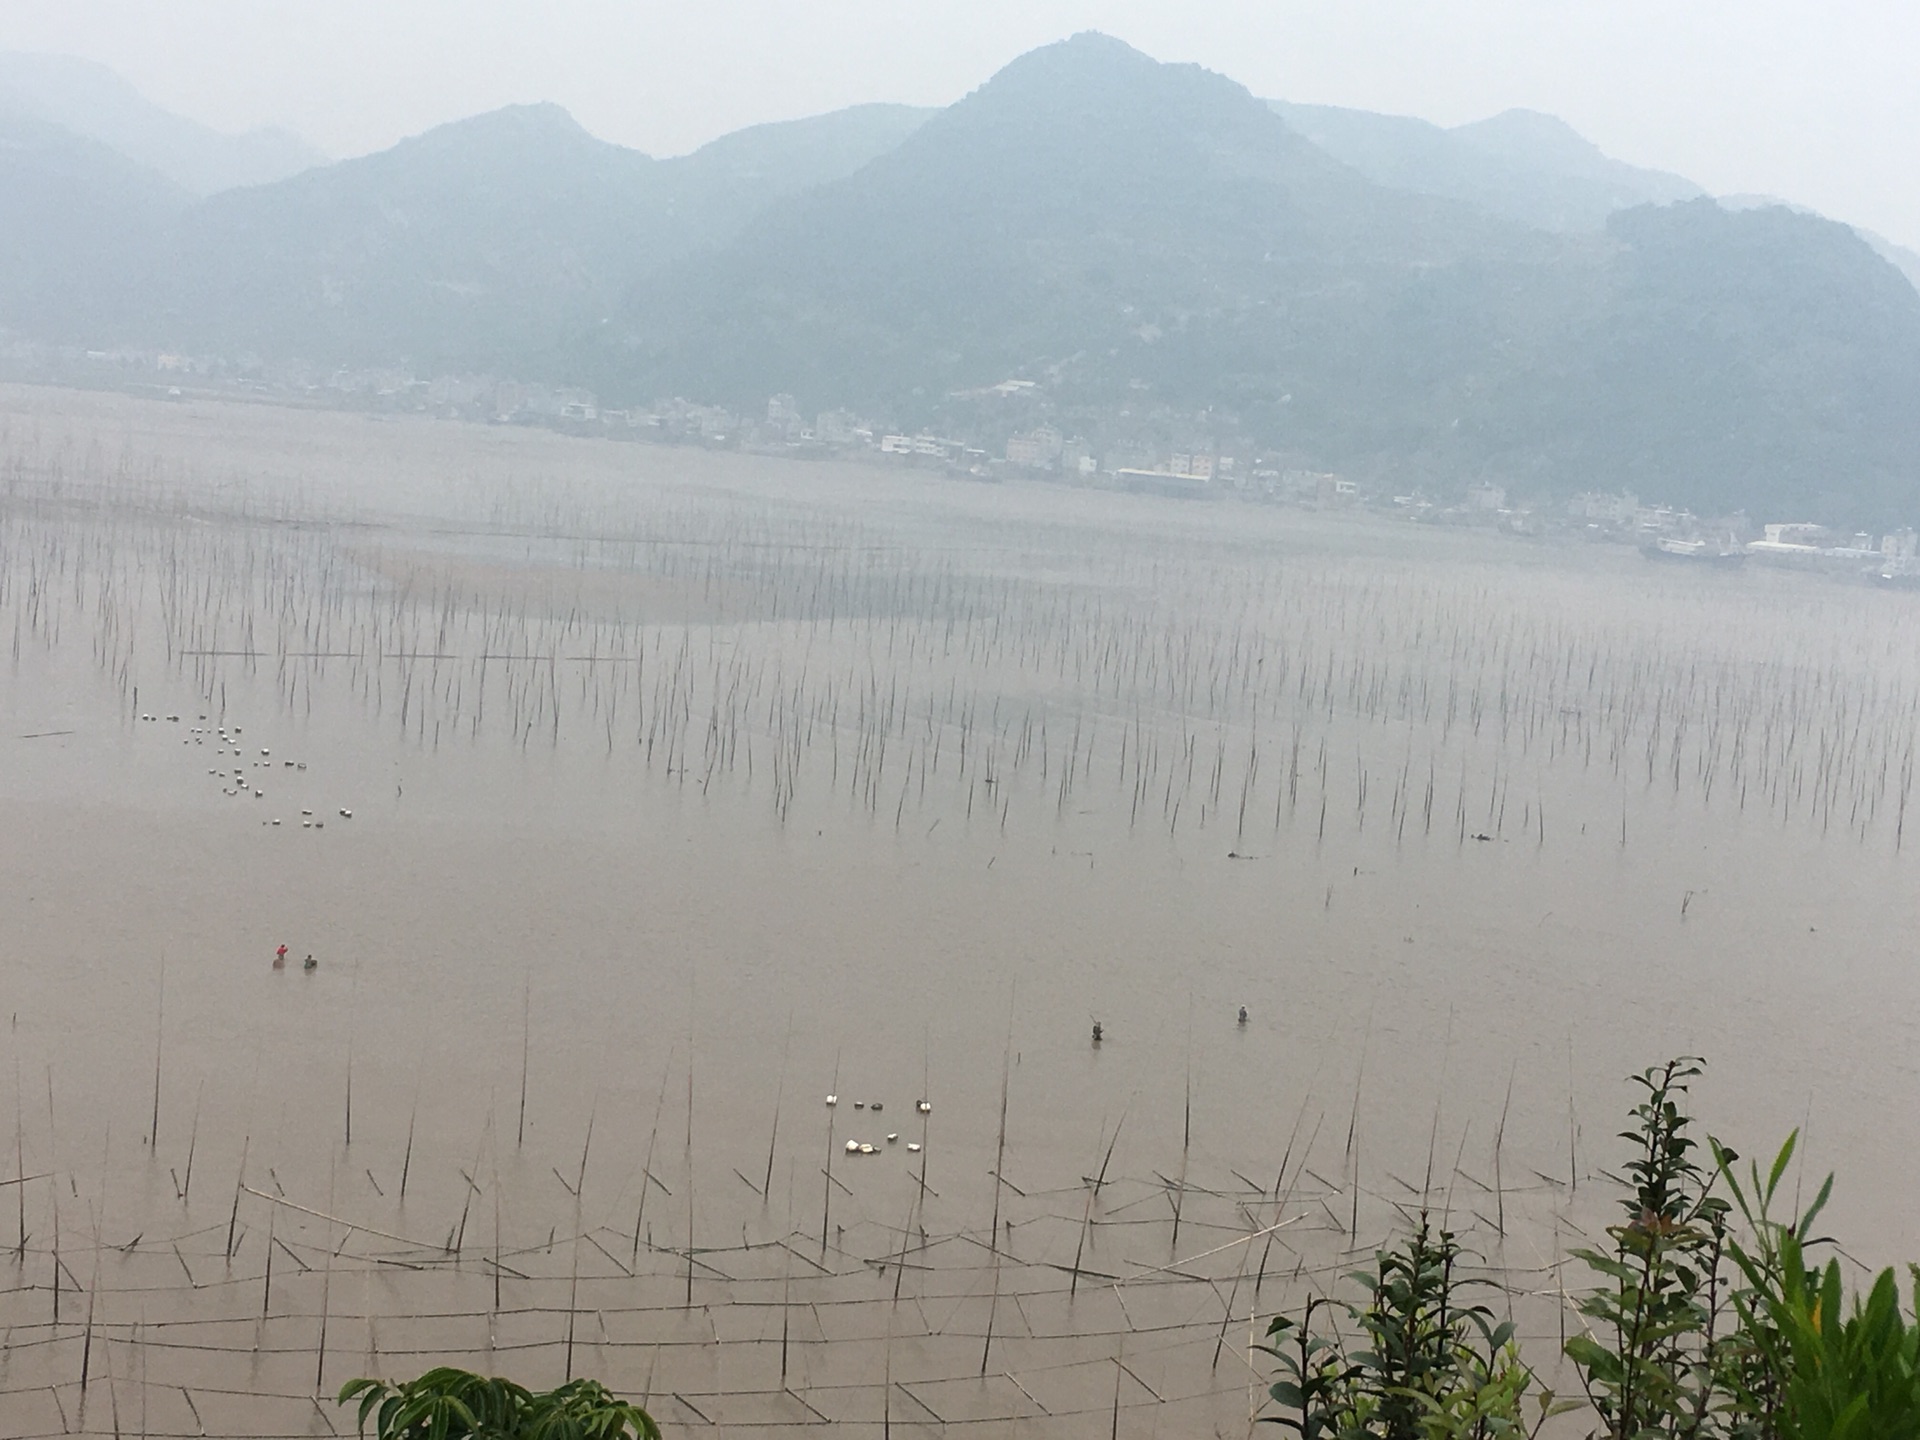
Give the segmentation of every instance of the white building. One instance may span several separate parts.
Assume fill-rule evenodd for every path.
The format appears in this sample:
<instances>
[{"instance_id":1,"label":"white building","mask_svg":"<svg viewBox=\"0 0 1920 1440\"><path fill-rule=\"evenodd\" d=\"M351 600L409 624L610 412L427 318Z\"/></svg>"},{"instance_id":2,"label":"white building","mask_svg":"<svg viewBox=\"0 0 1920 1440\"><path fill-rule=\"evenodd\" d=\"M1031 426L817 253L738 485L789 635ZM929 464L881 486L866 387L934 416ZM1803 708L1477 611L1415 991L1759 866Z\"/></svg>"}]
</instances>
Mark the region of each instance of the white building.
<instances>
[{"instance_id":1,"label":"white building","mask_svg":"<svg viewBox=\"0 0 1920 1440\"><path fill-rule=\"evenodd\" d=\"M1207 481L1213 478L1215 463L1213 455L1202 452L1172 452L1165 468L1167 473Z\"/></svg>"}]
</instances>

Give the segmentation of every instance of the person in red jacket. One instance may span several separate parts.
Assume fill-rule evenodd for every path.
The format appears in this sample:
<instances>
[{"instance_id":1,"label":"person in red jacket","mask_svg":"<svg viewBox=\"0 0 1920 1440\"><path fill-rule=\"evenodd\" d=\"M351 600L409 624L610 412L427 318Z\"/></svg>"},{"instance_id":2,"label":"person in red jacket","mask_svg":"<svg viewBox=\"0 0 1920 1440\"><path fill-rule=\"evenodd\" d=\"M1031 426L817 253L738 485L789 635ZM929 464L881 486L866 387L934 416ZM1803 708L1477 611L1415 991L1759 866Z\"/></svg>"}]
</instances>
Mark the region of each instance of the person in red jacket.
<instances>
[{"instance_id":1,"label":"person in red jacket","mask_svg":"<svg viewBox=\"0 0 1920 1440\"><path fill-rule=\"evenodd\" d=\"M278 946L273 963L273 968L283 968L288 951L288 947L284 943Z\"/></svg>"}]
</instances>

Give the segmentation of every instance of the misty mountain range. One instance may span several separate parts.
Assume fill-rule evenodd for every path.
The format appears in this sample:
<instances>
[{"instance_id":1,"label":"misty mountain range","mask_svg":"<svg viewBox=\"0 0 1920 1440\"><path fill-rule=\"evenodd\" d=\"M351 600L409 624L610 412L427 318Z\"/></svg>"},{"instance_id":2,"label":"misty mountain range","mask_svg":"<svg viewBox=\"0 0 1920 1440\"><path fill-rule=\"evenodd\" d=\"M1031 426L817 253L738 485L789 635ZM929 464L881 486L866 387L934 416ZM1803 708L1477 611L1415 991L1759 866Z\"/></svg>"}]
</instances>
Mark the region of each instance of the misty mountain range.
<instances>
[{"instance_id":1,"label":"misty mountain range","mask_svg":"<svg viewBox=\"0 0 1920 1440\"><path fill-rule=\"evenodd\" d=\"M237 135L227 134L173 113L145 99L131 84L105 66L67 56L0 52L0 112L39 119L104 144L156 172L190 195L203 196L238 186L270 183L325 163L326 157L298 136L284 129L260 128Z\"/></svg>"},{"instance_id":2,"label":"misty mountain range","mask_svg":"<svg viewBox=\"0 0 1920 1440\"><path fill-rule=\"evenodd\" d=\"M1022 377L1056 413L1227 423L1301 465L1440 489L1492 478L1527 493L1627 487L1698 509L1890 524L1920 518L1920 289L1920 256L1785 205L1721 206L1683 178L1615 162L1553 117L1518 111L1454 129L1364 112L1262 101L1217 73L1157 61L1091 33L1028 54L943 111L876 105L737 132L679 159L658 160L593 138L555 106L515 107L444 126L371 156L321 166L299 140L272 132L227 138L154 110L107 72L0 57L0 327L40 344L176 349L242 359L489 373L589 385L611 403L673 394L749 408L790 390L807 410L844 406L911 424L953 419L956 393Z\"/></svg>"}]
</instances>

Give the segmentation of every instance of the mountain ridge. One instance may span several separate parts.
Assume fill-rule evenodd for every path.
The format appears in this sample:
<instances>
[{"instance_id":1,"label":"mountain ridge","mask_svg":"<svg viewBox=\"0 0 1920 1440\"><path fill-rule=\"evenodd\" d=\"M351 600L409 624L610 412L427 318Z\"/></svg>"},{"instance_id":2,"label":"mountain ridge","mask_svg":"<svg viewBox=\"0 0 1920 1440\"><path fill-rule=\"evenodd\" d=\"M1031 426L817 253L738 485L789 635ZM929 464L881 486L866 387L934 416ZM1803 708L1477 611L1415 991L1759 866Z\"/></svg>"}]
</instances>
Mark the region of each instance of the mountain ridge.
<instances>
[{"instance_id":1,"label":"mountain ridge","mask_svg":"<svg viewBox=\"0 0 1920 1440\"><path fill-rule=\"evenodd\" d=\"M1325 278L1361 263L1413 265L1488 244L1531 245L1523 232L1434 199L1392 196L1302 139L1233 82L1191 66L1163 66L1105 36L1080 36L1025 55L854 175L771 208L723 255L697 257L656 294L641 298L635 318L637 332L683 329L711 353L715 323L737 325L735 344L761 384L782 366L798 375L841 366L883 377L918 343L883 331L878 308L912 305L939 333L922 350L956 355L937 380L942 390L999 378L996 370L1031 360L1020 337L1042 316L1070 311L1079 331L1045 358L1062 362L1076 351L1119 345L1144 327L1240 302L1217 292L1212 268L1257 250L1272 269L1318 268ZM817 315L834 305L857 307L826 329L768 325L770 315ZM678 362L715 390L733 388L719 370L682 350ZM1137 108L1142 83L1152 80L1161 106L1148 117ZM807 265L819 292L799 299L794 288ZM744 290L754 301L726 309L720 297ZM1160 316L1133 314L1151 290ZM1167 231L1135 243L1144 223ZM1063 245L1089 251L1062 265ZM918 217L911 232L899 228L902 213ZM658 353L663 381L674 363ZM1110 294L1120 274L1129 295Z\"/></svg>"},{"instance_id":2,"label":"mountain ridge","mask_svg":"<svg viewBox=\"0 0 1920 1440\"><path fill-rule=\"evenodd\" d=\"M148 261L143 237L170 227L192 202L192 197L159 173L128 158L103 143L31 116L0 111L0 246L0 326L69 336L114 334L114 324L138 303L138 278Z\"/></svg>"},{"instance_id":3,"label":"mountain ridge","mask_svg":"<svg viewBox=\"0 0 1920 1440\"><path fill-rule=\"evenodd\" d=\"M1704 191L1683 178L1614 161L1558 118L1530 111L1514 110L1450 129L1420 119L1270 99L1267 103L1305 136L1377 183L1463 201L1547 231L1598 233L1612 212L1640 203L1665 203L1699 197Z\"/></svg>"},{"instance_id":4,"label":"mountain ridge","mask_svg":"<svg viewBox=\"0 0 1920 1440\"><path fill-rule=\"evenodd\" d=\"M567 334L592 325L649 273L745 224L769 197L856 166L918 122L904 107L863 108L741 131L685 156L664 160L594 137L557 104L511 106L441 125L373 155L349 159L275 184L212 196L185 214L156 272L155 291L169 296L166 310L147 314L145 332L155 338L185 335L197 346L343 363L370 356L424 368L559 371L566 363L556 350Z\"/></svg>"},{"instance_id":5,"label":"mountain ridge","mask_svg":"<svg viewBox=\"0 0 1920 1440\"><path fill-rule=\"evenodd\" d=\"M729 246L693 256L636 299L594 356L587 378L616 398L687 392L744 406L774 389L934 424L950 409L945 398L1012 376L1037 382L1058 408L1090 407L1108 415L1217 413L1307 469L1348 471L1397 487L1497 477L1550 494L1630 484L1710 512L1807 501L1876 521L1920 512L1920 295L1846 226L1779 210L1732 214L1704 196L1610 211L1599 230L1549 230L1447 198L1386 188L1319 149L1238 84L1189 66L1164 66L1104 38L1078 38L1028 54L856 174L771 207Z\"/></svg>"},{"instance_id":6,"label":"mountain ridge","mask_svg":"<svg viewBox=\"0 0 1920 1440\"><path fill-rule=\"evenodd\" d=\"M259 127L236 135L218 131L153 104L120 75L105 66L71 56L0 51L0 108L61 126L81 136L104 143L129 158L154 169L185 191L202 196L239 186L269 183L325 163L327 158L299 135L279 127Z\"/></svg>"},{"instance_id":7,"label":"mountain ridge","mask_svg":"<svg viewBox=\"0 0 1920 1440\"><path fill-rule=\"evenodd\" d=\"M13 116L0 148L0 246L18 262L0 281L0 324L31 340L213 355L242 368L261 362L498 375L588 386L613 404L678 394L750 409L785 391L808 410L847 406L903 424L1006 431L1007 419L960 398L1023 378L1024 413L1108 428L1237 434L1292 468L1340 471L1391 486L1456 488L1487 478L1544 494L1627 485L1708 511L1757 504L1895 524L1920 515L1920 293L1849 227L1782 209L1727 209L1677 178L1618 165L1553 117L1517 111L1453 131L1378 115L1354 121L1374 150L1342 157L1304 133L1327 114L1278 106L1199 66L1166 64L1091 32L1028 53L943 111L868 106L746 131L665 161L593 137L558 106L516 106L436 127L389 150L197 200L148 167L49 123ZM1425 165L1416 183L1386 184L1394 165Z\"/></svg>"}]
</instances>

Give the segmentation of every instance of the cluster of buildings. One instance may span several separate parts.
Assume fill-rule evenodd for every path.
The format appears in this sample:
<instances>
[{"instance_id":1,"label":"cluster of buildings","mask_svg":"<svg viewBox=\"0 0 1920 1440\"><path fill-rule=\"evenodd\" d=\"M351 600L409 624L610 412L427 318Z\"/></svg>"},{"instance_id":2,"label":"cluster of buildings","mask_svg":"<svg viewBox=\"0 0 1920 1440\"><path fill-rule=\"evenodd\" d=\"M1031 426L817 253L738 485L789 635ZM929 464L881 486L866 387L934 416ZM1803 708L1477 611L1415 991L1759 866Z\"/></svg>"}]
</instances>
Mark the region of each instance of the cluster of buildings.
<instances>
[{"instance_id":1,"label":"cluster of buildings","mask_svg":"<svg viewBox=\"0 0 1920 1440\"><path fill-rule=\"evenodd\" d=\"M1525 535L1564 534L1635 545L1657 558L1764 563L1849 574L1920 586L1920 536L1911 528L1883 534L1841 532L1808 521L1753 524L1745 514L1705 518L1682 508L1644 503L1631 491L1577 493L1561 508L1511 503L1505 487L1486 481L1443 496L1375 491L1349 476L1303 468L1289 458L1222 442L1209 414L1152 425L1141 418L1082 416L1097 431L1128 427L1098 442L1033 414L1038 398L1035 381L1015 380L950 396L973 419L947 419L961 434L895 428L843 408L805 414L791 393L772 395L761 412L741 412L675 397L645 407L607 408L585 389L471 375L444 375L425 380L396 369L273 369L180 353L62 352L50 378L104 380L177 397L211 394L549 428L610 439L733 448L762 453L847 458L934 468L977 480L1028 479L1190 500L1234 498L1322 509L1371 509L1421 523L1478 527ZM46 370L50 356L8 352L0 357ZM1030 417L1024 426L1007 428L1009 410Z\"/></svg>"},{"instance_id":2,"label":"cluster of buildings","mask_svg":"<svg viewBox=\"0 0 1920 1440\"><path fill-rule=\"evenodd\" d=\"M1721 563L1752 561L1839 574L1868 575L1903 584L1920 583L1920 533L1909 527L1885 533L1843 531L1812 522L1768 522L1755 527L1743 513L1705 520L1685 509L1644 505L1630 491L1617 494L1586 493L1574 496L1568 506L1569 516L1590 532L1636 543L1653 557Z\"/></svg>"}]
</instances>

